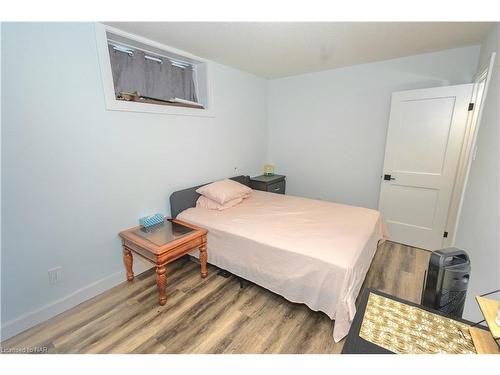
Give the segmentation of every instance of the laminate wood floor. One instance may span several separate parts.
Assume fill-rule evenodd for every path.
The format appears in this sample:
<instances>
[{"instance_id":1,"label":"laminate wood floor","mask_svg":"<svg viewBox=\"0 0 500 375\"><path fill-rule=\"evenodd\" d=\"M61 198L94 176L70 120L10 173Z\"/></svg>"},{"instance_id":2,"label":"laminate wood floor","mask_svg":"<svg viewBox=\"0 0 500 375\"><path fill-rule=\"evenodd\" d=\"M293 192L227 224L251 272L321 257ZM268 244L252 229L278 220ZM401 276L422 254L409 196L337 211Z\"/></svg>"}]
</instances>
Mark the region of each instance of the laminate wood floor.
<instances>
[{"instance_id":1,"label":"laminate wood floor","mask_svg":"<svg viewBox=\"0 0 500 375\"><path fill-rule=\"evenodd\" d=\"M344 342L334 343L332 335L334 323L324 313L311 311L305 305L292 303L282 297L256 285L246 282L241 289L237 277L225 278L217 274L218 268L209 265L209 276L205 279L200 278L199 265L187 258L182 258L168 265L167 304L159 307L154 271L150 270L136 277L132 283L124 283L2 343L3 348L46 346L49 353L340 353ZM424 273L427 268L430 252L387 241L379 247L362 287L372 287L414 302L419 302L423 281Z\"/></svg>"}]
</instances>

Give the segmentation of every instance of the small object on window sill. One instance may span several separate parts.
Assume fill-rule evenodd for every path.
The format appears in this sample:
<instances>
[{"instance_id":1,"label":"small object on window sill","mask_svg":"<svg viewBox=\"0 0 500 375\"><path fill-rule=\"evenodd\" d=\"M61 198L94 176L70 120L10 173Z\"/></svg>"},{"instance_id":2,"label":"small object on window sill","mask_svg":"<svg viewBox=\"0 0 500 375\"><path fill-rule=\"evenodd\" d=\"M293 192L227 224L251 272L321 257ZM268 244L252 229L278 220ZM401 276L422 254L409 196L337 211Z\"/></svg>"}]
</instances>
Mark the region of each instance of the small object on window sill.
<instances>
[{"instance_id":1,"label":"small object on window sill","mask_svg":"<svg viewBox=\"0 0 500 375\"><path fill-rule=\"evenodd\" d=\"M137 91L133 92L125 92L121 91L117 97L117 99L121 100L130 101L137 101L140 96L138 92Z\"/></svg>"}]
</instances>

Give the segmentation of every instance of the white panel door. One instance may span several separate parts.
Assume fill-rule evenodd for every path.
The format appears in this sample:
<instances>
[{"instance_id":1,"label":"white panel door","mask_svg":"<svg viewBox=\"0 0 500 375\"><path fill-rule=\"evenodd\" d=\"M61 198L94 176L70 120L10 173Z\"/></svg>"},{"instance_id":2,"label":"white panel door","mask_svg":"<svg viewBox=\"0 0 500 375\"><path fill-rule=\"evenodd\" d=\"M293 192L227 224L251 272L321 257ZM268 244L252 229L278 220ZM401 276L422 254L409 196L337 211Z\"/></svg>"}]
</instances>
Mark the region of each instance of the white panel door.
<instances>
[{"instance_id":1,"label":"white panel door","mask_svg":"<svg viewBox=\"0 0 500 375\"><path fill-rule=\"evenodd\" d=\"M390 235L393 241L434 251L442 247L444 232L467 122L468 109L472 91L472 84L461 85L397 92L393 93L389 123L379 204L379 208L388 224Z\"/></svg>"}]
</instances>

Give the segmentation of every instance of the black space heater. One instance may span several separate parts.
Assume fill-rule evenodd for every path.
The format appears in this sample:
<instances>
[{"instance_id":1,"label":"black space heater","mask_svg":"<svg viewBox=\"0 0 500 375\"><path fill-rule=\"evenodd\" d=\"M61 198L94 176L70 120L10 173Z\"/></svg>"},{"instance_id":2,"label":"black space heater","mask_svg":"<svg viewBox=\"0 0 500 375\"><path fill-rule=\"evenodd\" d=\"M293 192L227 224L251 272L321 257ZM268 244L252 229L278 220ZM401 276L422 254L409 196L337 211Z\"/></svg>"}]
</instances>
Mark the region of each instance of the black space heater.
<instances>
[{"instance_id":1,"label":"black space heater","mask_svg":"<svg viewBox=\"0 0 500 375\"><path fill-rule=\"evenodd\" d=\"M461 318L463 312L469 280L471 267L469 257L465 251L455 248L445 249L434 251L431 256L422 295L422 305L442 312L455 317Z\"/></svg>"}]
</instances>

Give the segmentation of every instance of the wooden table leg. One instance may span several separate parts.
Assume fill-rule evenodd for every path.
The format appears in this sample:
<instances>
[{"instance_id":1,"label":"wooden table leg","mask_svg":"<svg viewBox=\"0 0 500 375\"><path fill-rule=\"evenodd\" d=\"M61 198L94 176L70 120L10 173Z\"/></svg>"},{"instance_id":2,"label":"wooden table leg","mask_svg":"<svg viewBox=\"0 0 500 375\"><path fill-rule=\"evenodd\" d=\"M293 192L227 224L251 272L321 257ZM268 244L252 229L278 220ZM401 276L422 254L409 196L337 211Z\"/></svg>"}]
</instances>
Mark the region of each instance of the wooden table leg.
<instances>
[{"instance_id":1,"label":"wooden table leg","mask_svg":"<svg viewBox=\"0 0 500 375\"><path fill-rule=\"evenodd\" d=\"M159 304L161 305L165 305L167 300L166 291L166 285L167 281L166 272L166 266L164 265L157 265L156 269L157 279L157 286L159 293Z\"/></svg>"},{"instance_id":2,"label":"wooden table leg","mask_svg":"<svg viewBox=\"0 0 500 375\"><path fill-rule=\"evenodd\" d=\"M132 253L129 249L124 246L123 247L123 257L126 270L127 274L127 279L129 282L133 281L134 277L133 270L133 258Z\"/></svg>"},{"instance_id":3,"label":"wooden table leg","mask_svg":"<svg viewBox=\"0 0 500 375\"><path fill-rule=\"evenodd\" d=\"M206 242L205 242L199 247L200 255L201 273L201 277L204 278L206 278L208 274L207 269L207 249Z\"/></svg>"}]
</instances>

